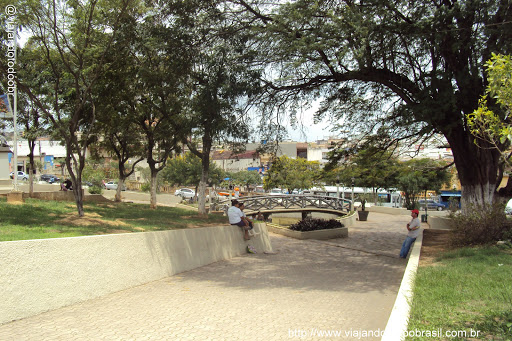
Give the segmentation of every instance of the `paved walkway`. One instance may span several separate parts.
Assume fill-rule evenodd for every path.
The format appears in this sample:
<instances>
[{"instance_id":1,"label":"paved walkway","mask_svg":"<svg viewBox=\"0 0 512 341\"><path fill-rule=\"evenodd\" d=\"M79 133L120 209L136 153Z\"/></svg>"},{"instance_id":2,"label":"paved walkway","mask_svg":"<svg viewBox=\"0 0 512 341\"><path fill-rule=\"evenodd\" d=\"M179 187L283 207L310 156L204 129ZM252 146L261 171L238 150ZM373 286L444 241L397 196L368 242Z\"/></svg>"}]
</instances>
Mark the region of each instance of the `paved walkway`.
<instances>
[{"instance_id":1,"label":"paved walkway","mask_svg":"<svg viewBox=\"0 0 512 341\"><path fill-rule=\"evenodd\" d=\"M270 235L276 255L245 255L210 265L144 285L0 326L0 340L360 340L380 340L380 337L361 337L362 333L376 332L384 329L398 291L406 263L396 257L405 235L404 226L410 217L381 214L371 212L368 222L360 222L350 230L349 238L326 241L300 241L277 235ZM321 336L329 332L339 332L340 336Z\"/></svg>"}]
</instances>

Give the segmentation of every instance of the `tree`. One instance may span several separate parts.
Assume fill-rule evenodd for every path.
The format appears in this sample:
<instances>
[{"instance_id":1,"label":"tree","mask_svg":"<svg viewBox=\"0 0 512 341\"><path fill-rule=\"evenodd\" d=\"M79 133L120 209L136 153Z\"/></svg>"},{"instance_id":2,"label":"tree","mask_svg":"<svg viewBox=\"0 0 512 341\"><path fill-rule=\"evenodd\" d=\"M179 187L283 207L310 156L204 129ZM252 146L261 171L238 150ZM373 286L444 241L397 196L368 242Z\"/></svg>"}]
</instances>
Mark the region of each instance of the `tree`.
<instances>
[{"instance_id":1,"label":"tree","mask_svg":"<svg viewBox=\"0 0 512 341\"><path fill-rule=\"evenodd\" d=\"M36 146L36 140L47 132L46 125L43 119L42 111L37 105L34 100L22 92L18 97L18 108L19 106L17 121L19 125L24 128L23 135L27 141L29 149L28 159L29 158L28 172L29 174L29 195L32 196L34 189L34 175L37 168L34 156L34 150ZM41 64L39 55L33 48L27 48L20 51L19 62L20 69L17 73L18 77L22 80L25 85L31 88L33 94L41 95L45 93L39 89L45 89L47 80L40 68Z\"/></svg>"},{"instance_id":2,"label":"tree","mask_svg":"<svg viewBox=\"0 0 512 341\"><path fill-rule=\"evenodd\" d=\"M202 175L202 164L201 159L191 152L188 152L181 156L178 156L168 161L167 165L162 171L162 176L163 180L173 185L184 186L194 186L197 194L197 189L201 181ZM218 168L213 162L209 168L209 177L208 182L212 185L216 185L220 184L224 176L222 169Z\"/></svg>"},{"instance_id":3,"label":"tree","mask_svg":"<svg viewBox=\"0 0 512 341\"><path fill-rule=\"evenodd\" d=\"M79 216L84 216L82 189L82 172L85 165L85 155L88 147L95 137L91 135L96 118L95 98L93 96L93 88L105 69L105 59L117 30L118 19L123 16L132 0L124 0L109 2L101 2L97 0L90 0L82 2L49 0L38 2L27 2L27 25L33 34L28 45L41 57L41 71L47 79L47 85L41 90L41 94L33 92L31 88L17 79L18 88L28 96L41 109L41 114L55 134L66 144L66 165L73 184L73 190ZM8 70L2 61L1 69Z\"/></svg>"},{"instance_id":4,"label":"tree","mask_svg":"<svg viewBox=\"0 0 512 341\"><path fill-rule=\"evenodd\" d=\"M272 161L271 166L263 180L265 191L276 187L287 188L290 193L297 189L307 189L321 184L321 175L319 162L313 161L308 161L302 158L293 159L286 156L282 156Z\"/></svg>"},{"instance_id":5,"label":"tree","mask_svg":"<svg viewBox=\"0 0 512 341\"><path fill-rule=\"evenodd\" d=\"M260 174L256 171L252 171L244 170L246 171L241 171L233 173L231 173L227 176L231 178L233 183L238 184L247 188L251 186L261 185L262 181Z\"/></svg>"},{"instance_id":6,"label":"tree","mask_svg":"<svg viewBox=\"0 0 512 341\"><path fill-rule=\"evenodd\" d=\"M340 179L342 183L348 184L354 182L354 185L359 187L370 188L374 191L373 196L376 204L378 199L377 194L378 189L390 189L396 187L396 181L398 174L398 160L389 152L384 152L373 146L369 146L359 150L349 150L346 154L347 161L340 164L336 169L336 176ZM327 167L327 171L333 166L331 165Z\"/></svg>"},{"instance_id":7,"label":"tree","mask_svg":"<svg viewBox=\"0 0 512 341\"><path fill-rule=\"evenodd\" d=\"M134 15L131 43L126 46L128 53L124 54L132 64L134 74L131 82L123 82L124 88L134 96L125 96L127 114L143 138L139 142L151 174L150 207L156 209L157 176L159 172L165 168L167 162L173 153L179 153L188 133L185 119L186 109L186 102L190 95L190 85L189 78L193 51L187 48L190 43L186 25L176 18L168 15L164 9L157 3L150 2L142 14Z\"/></svg>"},{"instance_id":8,"label":"tree","mask_svg":"<svg viewBox=\"0 0 512 341\"><path fill-rule=\"evenodd\" d=\"M238 27L228 20L221 1L188 1L194 5L184 10L180 6L173 12L183 17L182 21L188 23L196 44L190 47L194 52L193 60L194 64L191 75L193 84L192 89L192 94L189 106L188 126L193 138L187 140L187 147L202 160L202 174L199 186L199 213L206 214L205 201L205 193L210 171L210 154L214 141L232 142L247 141L249 134L247 119L247 98L255 94L259 88L259 72L250 63L254 57L249 53L247 32L241 31ZM196 19L191 23L186 19L191 17Z\"/></svg>"},{"instance_id":9,"label":"tree","mask_svg":"<svg viewBox=\"0 0 512 341\"><path fill-rule=\"evenodd\" d=\"M414 209L416 200L420 194L424 193L428 190L432 190L438 192L444 184L448 184L450 180L450 173L448 172L445 164L429 159L413 159L400 164L400 174L397 179L397 185L398 189L404 192L405 202L406 209Z\"/></svg>"},{"instance_id":10,"label":"tree","mask_svg":"<svg viewBox=\"0 0 512 341\"><path fill-rule=\"evenodd\" d=\"M144 159L143 136L136 122L138 114L134 99L140 96L134 79L137 79L137 64L133 57L133 48L136 38L137 25L135 16L126 16L122 18L117 39L113 42L112 53L108 56L106 61L109 66L104 78L100 79L96 88L96 96L101 99L98 103L97 134L101 137L98 142L98 153L108 152L117 162L117 170L118 185L114 201L120 202L122 189L127 178L133 174L138 163Z\"/></svg>"},{"instance_id":11,"label":"tree","mask_svg":"<svg viewBox=\"0 0 512 341\"><path fill-rule=\"evenodd\" d=\"M493 54L492 58L486 62L486 69L489 83L485 95L481 97L479 108L467 116L469 126L478 146L494 148L501 154L500 165L500 172L498 177L497 184L501 183L505 166L509 164L509 160L511 155L508 149L512 142L512 128L510 118L510 114L512 110L512 63L511 56L506 56L498 54ZM512 182L509 181L506 187L499 190L501 196L512 197ZM490 110L488 96L491 96L492 104L499 106L504 110Z\"/></svg>"},{"instance_id":12,"label":"tree","mask_svg":"<svg viewBox=\"0 0 512 341\"><path fill-rule=\"evenodd\" d=\"M399 141L412 145L435 132L443 133L451 147L462 187L464 208L470 203L485 204L493 203L499 169L499 154L496 150L476 147L465 117L476 109L486 81L482 68L483 61L489 59L492 51L510 52L512 45L510 14L512 2L497 0L449 1L436 2L423 0L389 2L380 0L358 1L315 1L300 0L273 7L262 1L238 0L237 5L244 10L254 23L252 28L259 31L258 49L266 52L261 59L270 62L268 80L269 88L275 90L274 96L289 97L299 93L306 98L325 98L318 115L332 115L334 120L343 122L342 129L360 136L376 136L383 147L396 146Z\"/></svg>"}]
</instances>

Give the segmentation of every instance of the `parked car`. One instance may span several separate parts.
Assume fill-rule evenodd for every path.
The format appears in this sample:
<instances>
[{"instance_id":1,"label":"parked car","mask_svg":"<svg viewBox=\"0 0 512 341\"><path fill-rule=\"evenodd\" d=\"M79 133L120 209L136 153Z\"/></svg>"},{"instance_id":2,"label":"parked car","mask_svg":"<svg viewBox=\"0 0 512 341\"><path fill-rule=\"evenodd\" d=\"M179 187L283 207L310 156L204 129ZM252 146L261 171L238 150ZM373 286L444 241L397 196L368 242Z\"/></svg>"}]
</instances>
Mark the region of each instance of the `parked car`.
<instances>
[{"instance_id":1,"label":"parked car","mask_svg":"<svg viewBox=\"0 0 512 341\"><path fill-rule=\"evenodd\" d=\"M112 181L105 183L104 187L108 190L117 190L118 186L118 183L113 181ZM126 189L126 187L123 183L123 186L122 191L125 191Z\"/></svg>"},{"instance_id":2,"label":"parked car","mask_svg":"<svg viewBox=\"0 0 512 341\"><path fill-rule=\"evenodd\" d=\"M50 183L50 184L53 183L61 181L59 180L61 179L56 176L51 174L42 174L40 177L40 181L44 181Z\"/></svg>"},{"instance_id":3,"label":"parked car","mask_svg":"<svg viewBox=\"0 0 512 341\"><path fill-rule=\"evenodd\" d=\"M435 210L442 211L445 207L444 205L434 201L435 200L427 199L427 208L431 210ZM424 208L425 206L425 201L426 200L422 199L417 201L420 206L420 208Z\"/></svg>"},{"instance_id":4,"label":"parked car","mask_svg":"<svg viewBox=\"0 0 512 341\"><path fill-rule=\"evenodd\" d=\"M269 195L283 195L283 191L279 188L276 188L272 189L269 193Z\"/></svg>"},{"instance_id":5,"label":"parked car","mask_svg":"<svg viewBox=\"0 0 512 341\"><path fill-rule=\"evenodd\" d=\"M27 181L29 179L29 175L22 171L18 171L17 174L17 178L18 180L22 180ZM10 173L10 178L12 179L14 178L13 174L15 173L13 172Z\"/></svg>"},{"instance_id":6,"label":"parked car","mask_svg":"<svg viewBox=\"0 0 512 341\"><path fill-rule=\"evenodd\" d=\"M180 196L185 199L186 198L191 198L195 197L195 191L191 189L186 188L183 188L176 190L175 193L176 196Z\"/></svg>"}]
</instances>

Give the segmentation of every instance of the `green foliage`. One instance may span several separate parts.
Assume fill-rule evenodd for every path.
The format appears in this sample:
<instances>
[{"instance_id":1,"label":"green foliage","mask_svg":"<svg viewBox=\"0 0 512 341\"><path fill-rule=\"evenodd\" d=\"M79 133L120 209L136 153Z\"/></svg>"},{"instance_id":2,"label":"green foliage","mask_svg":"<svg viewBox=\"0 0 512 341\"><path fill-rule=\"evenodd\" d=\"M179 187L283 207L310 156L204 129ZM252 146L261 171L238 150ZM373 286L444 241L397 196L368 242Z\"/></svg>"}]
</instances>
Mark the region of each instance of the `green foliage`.
<instances>
[{"instance_id":1,"label":"green foliage","mask_svg":"<svg viewBox=\"0 0 512 341\"><path fill-rule=\"evenodd\" d=\"M484 206L474 205L468 209L466 215L456 215L452 214L451 217L454 227L455 233L453 236L453 243L456 245L478 245L492 243L503 239L511 233L512 228L512 224L507 218L504 212L505 203L496 203L492 205Z\"/></svg>"},{"instance_id":2,"label":"green foliage","mask_svg":"<svg viewBox=\"0 0 512 341\"><path fill-rule=\"evenodd\" d=\"M358 187L372 188L375 192L379 189L389 189L397 186L396 180L399 173L398 170L399 164L396 158L389 152L383 152L372 146L355 151L351 151L347 154L345 154L344 161L335 168L330 170L329 166L324 173L330 179L338 178L342 184L353 184ZM372 199L376 201L378 196L367 194L361 194L357 199L361 201L363 211L365 207L367 201Z\"/></svg>"},{"instance_id":3,"label":"green foliage","mask_svg":"<svg viewBox=\"0 0 512 341\"><path fill-rule=\"evenodd\" d=\"M200 158L190 152L188 152L183 155L178 156L173 159L169 160L166 166L161 173L162 179L172 185L185 186L192 186L197 187L200 183L202 171L202 163ZM213 163L210 163L209 178L211 181L212 185L217 185L221 183L224 174L222 170Z\"/></svg>"},{"instance_id":4,"label":"green foliage","mask_svg":"<svg viewBox=\"0 0 512 341\"><path fill-rule=\"evenodd\" d=\"M321 172L319 163L300 158L294 159L283 156L273 160L270 168L263 180L265 190L267 190L278 187L288 189L290 193L295 189L307 189L321 184Z\"/></svg>"},{"instance_id":5,"label":"green foliage","mask_svg":"<svg viewBox=\"0 0 512 341\"><path fill-rule=\"evenodd\" d=\"M493 54L492 57L486 64L487 71L488 75L487 79L488 83L487 93L491 95L495 99L498 104L507 109L509 114L512 110L512 55Z\"/></svg>"},{"instance_id":6,"label":"green foliage","mask_svg":"<svg viewBox=\"0 0 512 341\"><path fill-rule=\"evenodd\" d=\"M471 129L471 133L476 137L475 143L480 144L484 142L493 146L504 154L507 153L506 149L512 141L512 127L508 119L508 117L512 111L512 60L510 55L493 54L492 58L486 62L486 69L489 83L484 96L480 99L478 108L472 113L467 115L468 124ZM488 98L489 94L495 102L505 110L506 116L501 115L488 108Z\"/></svg>"},{"instance_id":7,"label":"green foliage","mask_svg":"<svg viewBox=\"0 0 512 341\"><path fill-rule=\"evenodd\" d=\"M302 232L330 229L342 228L344 225L338 221L334 219L327 220L323 219L307 218L297 223L290 226L289 229Z\"/></svg>"},{"instance_id":8,"label":"green foliage","mask_svg":"<svg viewBox=\"0 0 512 341\"><path fill-rule=\"evenodd\" d=\"M88 192L91 194L102 194L103 192L103 187L96 185L94 185L88 188Z\"/></svg>"},{"instance_id":9,"label":"green foliage","mask_svg":"<svg viewBox=\"0 0 512 341\"><path fill-rule=\"evenodd\" d=\"M504 14L509 12L509 2L500 0L446 1L436 2L421 0L388 2L379 0L359 1L316 1L298 0L274 5L255 0L244 2L248 22L259 35L262 59L270 62L267 78L275 92L270 96L275 108L268 117L280 108L283 115L288 112L298 113L301 107L319 98L323 99L316 118L321 119L328 116L345 139L363 141L371 139L383 148L396 147L399 143L411 146L420 144L423 138L434 132L443 134L450 144L461 182L466 190L463 200L478 202L492 201L492 196L479 196L474 193L483 193L487 187L496 183L499 161L496 150L481 149L466 142L471 138L465 115L474 111L483 92L486 79L480 62L489 58L490 51L509 53L512 45L511 24ZM281 103L297 103L287 106Z\"/></svg>"},{"instance_id":10,"label":"green foliage","mask_svg":"<svg viewBox=\"0 0 512 341\"><path fill-rule=\"evenodd\" d=\"M82 176L83 180L91 182L94 185L100 187L102 186L104 180L108 179L112 179L116 178L116 171L115 164L106 164L103 160L99 160L87 159L84 168L82 172Z\"/></svg>"},{"instance_id":11,"label":"green foliage","mask_svg":"<svg viewBox=\"0 0 512 341\"><path fill-rule=\"evenodd\" d=\"M255 186L259 185L263 182L262 181L261 177L257 171L238 171L240 172L236 172L227 174L225 175L230 178L232 183L238 185L247 186L245 187L251 186Z\"/></svg>"},{"instance_id":12,"label":"green foliage","mask_svg":"<svg viewBox=\"0 0 512 341\"><path fill-rule=\"evenodd\" d=\"M401 163L399 171L401 175L397 179L397 188L405 193L405 204L407 209L412 209L417 208L416 202L416 198L428 190L435 191L439 191L443 185L449 183L450 179L450 174L447 169L444 168L445 163L429 159L414 159Z\"/></svg>"},{"instance_id":13,"label":"green foliage","mask_svg":"<svg viewBox=\"0 0 512 341\"><path fill-rule=\"evenodd\" d=\"M369 147L358 151L348 161L340 166L338 170L341 179L345 183L351 183L351 179L354 178L354 185L360 187L364 187L377 189L394 187L397 174L398 163L395 157L389 152L383 152L373 147Z\"/></svg>"}]
</instances>

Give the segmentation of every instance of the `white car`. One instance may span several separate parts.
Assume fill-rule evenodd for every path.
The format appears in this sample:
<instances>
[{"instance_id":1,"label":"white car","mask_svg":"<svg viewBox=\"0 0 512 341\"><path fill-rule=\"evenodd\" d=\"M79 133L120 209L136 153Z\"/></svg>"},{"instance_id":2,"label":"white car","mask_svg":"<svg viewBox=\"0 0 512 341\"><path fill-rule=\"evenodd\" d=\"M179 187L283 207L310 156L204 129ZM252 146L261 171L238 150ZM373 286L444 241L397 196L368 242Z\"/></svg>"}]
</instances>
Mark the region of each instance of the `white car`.
<instances>
[{"instance_id":1,"label":"white car","mask_svg":"<svg viewBox=\"0 0 512 341\"><path fill-rule=\"evenodd\" d=\"M17 174L17 178L18 180L22 180L27 181L29 179L29 175L22 171L18 171ZM10 174L10 178L13 179L13 176L14 172L11 172Z\"/></svg>"},{"instance_id":2,"label":"white car","mask_svg":"<svg viewBox=\"0 0 512 341\"><path fill-rule=\"evenodd\" d=\"M271 190L269 194L270 195L283 195L283 194L282 190L278 188L275 188Z\"/></svg>"},{"instance_id":3,"label":"white car","mask_svg":"<svg viewBox=\"0 0 512 341\"><path fill-rule=\"evenodd\" d=\"M182 188L175 191L175 195L177 196L181 196L183 198L191 198L195 197L195 191L191 189L186 188Z\"/></svg>"},{"instance_id":4,"label":"white car","mask_svg":"<svg viewBox=\"0 0 512 341\"><path fill-rule=\"evenodd\" d=\"M113 181L112 181L105 183L105 189L110 190L117 190L118 186L118 183ZM126 190L126 186L123 184L122 192Z\"/></svg>"}]
</instances>

